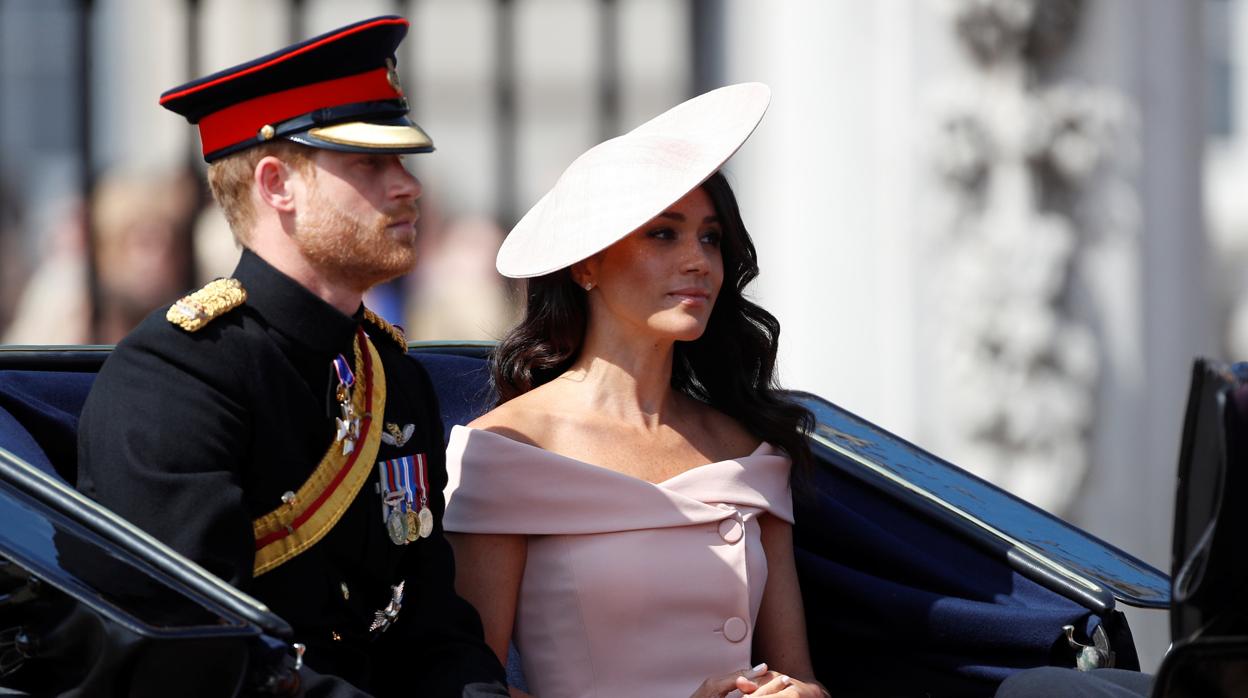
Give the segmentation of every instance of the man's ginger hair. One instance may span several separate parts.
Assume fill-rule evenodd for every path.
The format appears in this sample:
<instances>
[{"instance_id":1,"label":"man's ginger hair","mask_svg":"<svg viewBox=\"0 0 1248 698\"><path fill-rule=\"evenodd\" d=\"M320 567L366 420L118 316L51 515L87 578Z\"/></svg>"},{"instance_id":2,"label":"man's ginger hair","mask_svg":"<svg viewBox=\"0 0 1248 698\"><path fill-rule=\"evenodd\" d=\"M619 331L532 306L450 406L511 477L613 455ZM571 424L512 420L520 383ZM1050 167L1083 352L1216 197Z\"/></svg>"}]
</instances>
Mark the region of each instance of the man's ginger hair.
<instances>
[{"instance_id":1,"label":"man's ginger hair","mask_svg":"<svg viewBox=\"0 0 1248 698\"><path fill-rule=\"evenodd\" d=\"M305 175L314 173L312 148L292 142L282 140L262 144L225 157L210 164L207 173L208 181L213 197L222 209L236 241L241 246L247 247L255 220L255 214L251 197L255 169L260 160L267 156L273 156L298 169Z\"/></svg>"}]
</instances>

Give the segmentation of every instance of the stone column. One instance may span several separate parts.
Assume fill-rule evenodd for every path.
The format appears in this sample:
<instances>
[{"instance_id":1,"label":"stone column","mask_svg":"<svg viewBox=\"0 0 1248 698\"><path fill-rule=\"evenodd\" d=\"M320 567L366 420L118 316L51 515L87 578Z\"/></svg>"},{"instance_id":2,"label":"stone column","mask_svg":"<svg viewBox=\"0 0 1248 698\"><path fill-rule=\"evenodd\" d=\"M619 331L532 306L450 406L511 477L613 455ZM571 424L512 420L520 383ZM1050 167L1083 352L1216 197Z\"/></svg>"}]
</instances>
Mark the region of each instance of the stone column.
<instances>
[{"instance_id":1,"label":"stone column","mask_svg":"<svg viewBox=\"0 0 1248 698\"><path fill-rule=\"evenodd\" d=\"M95 118L93 138L98 166L102 169L124 164L128 168L155 169L181 162L193 134L184 121L158 107L158 99L161 92L188 79L185 57L185 5L181 3L158 0L100 0L95 6L94 38L93 111Z\"/></svg>"},{"instance_id":2,"label":"stone column","mask_svg":"<svg viewBox=\"0 0 1248 698\"><path fill-rule=\"evenodd\" d=\"M993 479L1168 572L1176 457L1191 359L1216 347L1200 207L1201 103L1200 3L1159 0L950 0L856 3L790 2L765 5L739 0L726 4L725 82L762 79L774 89L773 106L759 131L727 168L760 251L762 274L754 293L783 322L781 376L785 385L819 393L975 472ZM1164 612L1132 619L1145 668L1155 667L1169 639Z\"/></svg>"},{"instance_id":3,"label":"stone column","mask_svg":"<svg viewBox=\"0 0 1248 698\"><path fill-rule=\"evenodd\" d=\"M889 428L911 435L917 425L914 281L919 261L911 249L916 225L914 175L918 164L912 154L917 87L925 71L919 63L915 34L926 11L905 0L885 0L866 3L805 0L771 4L739 0L725 3L724 82L762 80L773 88L773 102L759 130L727 167L730 182L736 187L745 221L759 250L762 273L752 292L782 321L781 380L787 386L819 393Z\"/></svg>"}]
</instances>

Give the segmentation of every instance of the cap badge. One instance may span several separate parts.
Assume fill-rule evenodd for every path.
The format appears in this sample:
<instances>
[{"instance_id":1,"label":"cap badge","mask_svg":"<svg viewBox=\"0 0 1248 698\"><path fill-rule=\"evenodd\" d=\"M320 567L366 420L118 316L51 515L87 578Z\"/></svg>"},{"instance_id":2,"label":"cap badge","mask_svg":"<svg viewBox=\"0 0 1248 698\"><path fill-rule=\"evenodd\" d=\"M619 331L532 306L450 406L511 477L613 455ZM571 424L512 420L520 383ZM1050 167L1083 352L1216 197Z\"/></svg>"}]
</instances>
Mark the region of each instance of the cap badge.
<instances>
[{"instance_id":1,"label":"cap badge","mask_svg":"<svg viewBox=\"0 0 1248 698\"><path fill-rule=\"evenodd\" d=\"M397 71L396 64L393 58L386 58L387 75L387 79L391 87L398 93L400 97L405 97L399 78Z\"/></svg>"}]
</instances>

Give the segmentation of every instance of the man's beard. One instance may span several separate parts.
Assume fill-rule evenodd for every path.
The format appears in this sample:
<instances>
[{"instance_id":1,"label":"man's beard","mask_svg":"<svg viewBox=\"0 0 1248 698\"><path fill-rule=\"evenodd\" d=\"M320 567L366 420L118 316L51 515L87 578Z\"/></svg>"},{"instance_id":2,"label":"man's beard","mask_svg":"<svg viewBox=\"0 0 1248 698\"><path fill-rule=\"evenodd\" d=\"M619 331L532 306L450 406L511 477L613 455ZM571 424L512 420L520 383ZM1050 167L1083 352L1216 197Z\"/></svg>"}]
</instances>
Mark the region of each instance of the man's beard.
<instances>
[{"instance_id":1,"label":"man's beard","mask_svg":"<svg viewBox=\"0 0 1248 698\"><path fill-rule=\"evenodd\" d=\"M387 227L398 220L414 221L420 215L416 202L396 205L378 214L373 222L364 221L342 209L328 197L320 197L317 205L301 211L297 217L293 238L305 259L326 278L360 292L410 271L416 262L415 227L408 238L398 239Z\"/></svg>"}]
</instances>

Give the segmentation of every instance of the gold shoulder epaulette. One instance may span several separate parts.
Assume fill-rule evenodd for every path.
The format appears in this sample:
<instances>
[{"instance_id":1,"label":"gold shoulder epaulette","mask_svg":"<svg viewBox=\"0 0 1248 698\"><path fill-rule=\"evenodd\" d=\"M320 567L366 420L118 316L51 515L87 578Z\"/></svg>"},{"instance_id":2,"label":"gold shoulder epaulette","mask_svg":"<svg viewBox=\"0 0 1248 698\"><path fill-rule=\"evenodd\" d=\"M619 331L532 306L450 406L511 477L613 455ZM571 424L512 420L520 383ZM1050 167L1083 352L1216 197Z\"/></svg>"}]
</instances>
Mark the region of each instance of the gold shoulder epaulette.
<instances>
[{"instance_id":1,"label":"gold shoulder epaulette","mask_svg":"<svg viewBox=\"0 0 1248 698\"><path fill-rule=\"evenodd\" d=\"M242 304L247 299L247 293L238 279L224 278L210 282L202 288L180 299L170 307L166 314L166 320L189 332L194 332L206 326L209 322Z\"/></svg>"},{"instance_id":2,"label":"gold shoulder epaulette","mask_svg":"<svg viewBox=\"0 0 1248 698\"><path fill-rule=\"evenodd\" d=\"M407 341L403 331L372 311L371 309L365 308L364 315L364 319L368 322L384 332L392 339L405 351L407 350Z\"/></svg>"}]
</instances>

